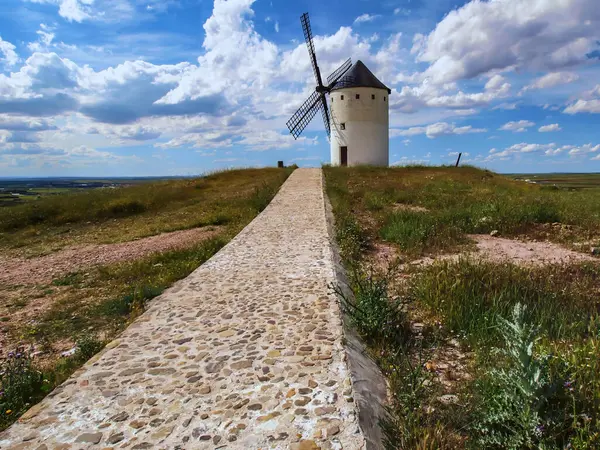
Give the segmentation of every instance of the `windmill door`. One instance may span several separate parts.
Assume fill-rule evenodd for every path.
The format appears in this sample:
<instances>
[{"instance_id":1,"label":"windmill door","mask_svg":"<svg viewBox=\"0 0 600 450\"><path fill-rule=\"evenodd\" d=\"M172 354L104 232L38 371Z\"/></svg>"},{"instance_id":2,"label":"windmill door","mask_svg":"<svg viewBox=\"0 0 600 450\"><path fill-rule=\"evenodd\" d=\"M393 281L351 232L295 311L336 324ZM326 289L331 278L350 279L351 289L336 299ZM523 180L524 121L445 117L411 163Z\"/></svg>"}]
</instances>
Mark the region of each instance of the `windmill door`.
<instances>
[{"instance_id":1,"label":"windmill door","mask_svg":"<svg viewBox=\"0 0 600 450\"><path fill-rule=\"evenodd\" d=\"M341 166L347 166L348 155L347 146L343 146L341 147L340 148L340 162Z\"/></svg>"}]
</instances>

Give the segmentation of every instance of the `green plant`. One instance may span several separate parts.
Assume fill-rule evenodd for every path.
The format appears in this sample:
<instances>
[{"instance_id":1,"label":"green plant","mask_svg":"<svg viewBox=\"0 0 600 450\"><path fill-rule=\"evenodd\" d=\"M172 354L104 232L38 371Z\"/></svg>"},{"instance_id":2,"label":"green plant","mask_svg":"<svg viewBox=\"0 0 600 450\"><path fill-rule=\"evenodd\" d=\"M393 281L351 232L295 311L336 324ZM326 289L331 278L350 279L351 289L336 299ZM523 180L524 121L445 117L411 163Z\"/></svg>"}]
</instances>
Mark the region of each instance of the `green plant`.
<instances>
[{"instance_id":1,"label":"green plant","mask_svg":"<svg viewBox=\"0 0 600 450\"><path fill-rule=\"evenodd\" d=\"M17 417L42 396L46 386L43 373L34 367L32 358L29 351L23 347L19 347L14 351L8 353L0 362L0 430L14 421L14 417Z\"/></svg>"},{"instance_id":2,"label":"green plant","mask_svg":"<svg viewBox=\"0 0 600 450\"><path fill-rule=\"evenodd\" d=\"M539 328L526 323L525 308L520 304L515 304L511 320L498 318L498 328L504 341L504 346L496 350L496 356L503 361L502 365L490 369L487 374L475 384L476 393L479 403L473 415L475 419L471 429L474 435L476 448L519 449L547 448L553 428L557 426L552 407L552 398L557 389L557 381L550 378L550 356L536 353L535 348L539 340Z\"/></svg>"},{"instance_id":3,"label":"green plant","mask_svg":"<svg viewBox=\"0 0 600 450\"><path fill-rule=\"evenodd\" d=\"M586 264L567 266L523 267L508 263L499 264L460 257L459 261L442 261L429 266L416 276L410 286L410 295L417 301L430 309L441 318L448 328L463 335L473 344L479 347L498 342L501 336L496 325L499 317L509 316L517 302L526 305L528 319L540 325L544 334L551 338L562 338L585 335L591 317L600 307L600 302L594 291L600 271L599 267Z\"/></svg>"},{"instance_id":4,"label":"green plant","mask_svg":"<svg viewBox=\"0 0 600 450\"><path fill-rule=\"evenodd\" d=\"M104 342L98 340L95 336L88 334L82 334L76 341L76 357L83 362L89 359L101 350L102 350L104 346Z\"/></svg>"},{"instance_id":5,"label":"green plant","mask_svg":"<svg viewBox=\"0 0 600 450\"><path fill-rule=\"evenodd\" d=\"M403 345L407 342L410 334L407 320L405 314L402 310L400 302L392 300L388 297L387 279L376 276L373 272L362 273L355 269L353 276L353 296L347 295L338 285L334 289L341 301L342 306L345 312L351 319L354 326L362 337L371 345L377 344L386 348L390 346Z\"/></svg>"},{"instance_id":6,"label":"green plant","mask_svg":"<svg viewBox=\"0 0 600 450\"><path fill-rule=\"evenodd\" d=\"M267 183L264 183L260 186L255 188L253 193L249 200L249 204L258 212L262 212L266 208L273 198L277 192L277 189L273 186Z\"/></svg>"}]
</instances>

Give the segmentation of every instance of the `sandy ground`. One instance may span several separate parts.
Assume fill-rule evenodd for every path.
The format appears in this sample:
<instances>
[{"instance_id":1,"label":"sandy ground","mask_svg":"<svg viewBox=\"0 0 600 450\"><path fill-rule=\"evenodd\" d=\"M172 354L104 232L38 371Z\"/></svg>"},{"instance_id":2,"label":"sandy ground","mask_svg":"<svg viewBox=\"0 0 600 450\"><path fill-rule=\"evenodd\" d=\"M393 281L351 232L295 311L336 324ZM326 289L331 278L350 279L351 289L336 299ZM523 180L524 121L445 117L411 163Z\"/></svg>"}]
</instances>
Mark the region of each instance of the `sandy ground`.
<instances>
[{"instance_id":1,"label":"sandy ground","mask_svg":"<svg viewBox=\"0 0 600 450\"><path fill-rule=\"evenodd\" d=\"M423 257L409 262L413 265L428 265L438 260L456 260L461 256L467 256L475 258L481 258L496 262L503 262L508 261L521 265L569 264L590 261L600 262L600 258L571 250L550 242L538 242L517 240L491 236L487 235L468 235L476 244L477 251L429 257ZM371 257L375 265L385 270L400 254L394 246L386 243L376 243L372 252Z\"/></svg>"},{"instance_id":2,"label":"sandy ground","mask_svg":"<svg viewBox=\"0 0 600 450\"><path fill-rule=\"evenodd\" d=\"M27 285L48 283L58 276L98 265L102 265L139 259L154 253L189 247L195 243L216 236L220 230L217 226L208 228L198 228L161 234L128 242L113 244L89 245L72 247L44 256L30 259L18 258L7 258L0 255L0 285Z\"/></svg>"}]
</instances>

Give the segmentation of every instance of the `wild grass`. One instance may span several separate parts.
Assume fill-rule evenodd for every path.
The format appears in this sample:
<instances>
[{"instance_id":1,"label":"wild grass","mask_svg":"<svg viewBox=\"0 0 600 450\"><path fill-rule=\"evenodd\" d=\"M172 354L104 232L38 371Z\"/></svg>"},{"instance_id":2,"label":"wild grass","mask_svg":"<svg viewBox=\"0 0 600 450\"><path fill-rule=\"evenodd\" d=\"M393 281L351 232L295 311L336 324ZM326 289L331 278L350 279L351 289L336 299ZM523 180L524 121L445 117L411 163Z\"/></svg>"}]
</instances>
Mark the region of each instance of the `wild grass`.
<instances>
[{"instance_id":1,"label":"wild grass","mask_svg":"<svg viewBox=\"0 0 600 450\"><path fill-rule=\"evenodd\" d=\"M388 380L390 392L387 418L382 423L386 448L438 449L442 448L497 449L591 449L600 447L600 298L599 293L600 265L591 263L560 266L529 267L465 259L440 261L428 267L407 269L400 280L381 274L369 279L372 244L385 241L397 247L404 258L466 249L467 233L487 233L497 229L502 235L539 237L567 244L600 239L600 203L598 190L569 190L531 185L475 168L423 167L380 169L360 166L356 168L325 168L327 189L336 219L336 235L347 268L351 275L357 305L367 306L368 314L357 308L347 307L353 321ZM452 389L460 403L441 405L437 397L445 390L426 367L451 337L460 341L469 354L469 376L452 384ZM416 320L426 322L427 333L412 335L406 323ZM431 335L429 321L441 328ZM404 330L402 339L395 339L398 328ZM402 320L393 319L400 307ZM397 291L393 296L388 291L392 284Z\"/></svg>"},{"instance_id":2,"label":"wild grass","mask_svg":"<svg viewBox=\"0 0 600 450\"><path fill-rule=\"evenodd\" d=\"M269 168L222 171L201 178L164 181L117 188L103 188L63 194L46 197L34 202L3 209L0 218L0 249L29 256L49 253L65 246L87 243L101 243L124 242L161 233L209 225L226 225L230 233L236 233L263 208L294 168L283 169Z\"/></svg>"},{"instance_id":3,"label":"wild grass","mask_svg":"<svg viewBox=\"0 0 600 450\"><path fill-rule=\"evenodd\" d=\"M554 340L575 338L584 336L593 317L600 314L600 297L598 293L598 283L600 279L600 266L596 264L581 264L565 266L524 267L509 263L501 264L462 258L458 262L441 261L423 270L413 279L410 292L416 302L430 309L443 320L446 327L478 345L488 345L497 343L501 336L497 325L499 318L509 317L516 303L526 306L525 318L530 322L539 324L547 337Z\"/></svg>"},{"instance_id":4,"label":"wild grass","mask_svg":"<svg viewBox=\"0 0 600 450\"><path fill-rule=\"evenodd\" d=\"M372 240L382 239L398 245L406 254L415 256L424 253L435 253L454 250L466 242L465 235L471 233L489 233L495 229L505 236L533 234L560 242L570 243L597 239L600 243L600 204L596 190L577 191L546 188L529 184L473 167L419 167L385 168L360 167L352 168L325 168L328 193L333 204L358 220L365 234ZM557 222L572 227L571 232L546 234L540 231L539 225ZM401 207L406 205L424 207L428 212L417 212Z\"/></svg>"}]
</instances>

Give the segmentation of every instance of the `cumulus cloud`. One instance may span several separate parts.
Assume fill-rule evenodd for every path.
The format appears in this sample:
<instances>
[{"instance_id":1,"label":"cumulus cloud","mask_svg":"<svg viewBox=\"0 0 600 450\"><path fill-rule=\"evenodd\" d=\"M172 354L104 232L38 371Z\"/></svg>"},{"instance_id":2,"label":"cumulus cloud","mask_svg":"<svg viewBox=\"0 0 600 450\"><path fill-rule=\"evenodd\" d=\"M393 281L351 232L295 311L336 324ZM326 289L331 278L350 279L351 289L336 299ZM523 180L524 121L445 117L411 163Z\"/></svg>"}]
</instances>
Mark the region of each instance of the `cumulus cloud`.
<instances>
[{"instance_id":1,"label":"cumulus cloud","mask_svg":"<svg viewBox=\"0 0 600 450\"><path fill-rule=\"evenodd\" d=\"M518 121L512 121L508 122L498 129L500 130L516 132L524 132L528 130L526 129L532 127L536 124L534 122L527 120L520 120Z\"/></svg>"},{"instance_id":2,"label":"cumulus cloud","mask_svg":"<svg viewBox=\"0 0 600 450\"><path fill-rule=\"evenodd\" d=\"M597 41L600 37L600 19L596 0L550 1L512 0L481 1L474 0L447 14L429 35L416 35L412 51L420 62L431 63L425 74L438 84L471 78L497 70L512 70L524 68L534 70L553 70L571 67L589 60L587 55L598 47Z\"/></svg>"},{"instance_id":3,"label":"cumulus cloud","mask_svg":"<svg viewBox=\"0 0 600 450\"><path fill-rule=\"evenodd\" d=\"M571 157L592 154L600 151L600 144L596 145L588 144L578 146L576 145L564 145L560 146L555 143L542 144L534 143L518 143L502 150L494 148L489 151L489 155L483 161L503 160L507 160L519 155L534 153L542 153L547 156L556 156L562 154L567 154ZM595 157L590 159L596 159Z\"/></svg>"},{"instance_id":4,"label":"cumulus cloud","mask_svg":"<svg viewBox=\"0 0 600 450\"><path fill-rule=\"evenodd\" d=\"M579 79L578 75L572 72L552 72L554 73L549 73L532 81L532 82L523 88L521 92L532 90L544 89L556 86L558 85L571 83Z\"/></svg>"},{"instance_id":5,"label":"cumulus cloud","mask_svg":"<svg viewBox=\"0 0 600 450\"><path fill-rule=\"evenodd\" d=\"M444 122L440 122L421 127L413 127L406 129L390 129L390 136L394 137L399 136L411 136L425 134L428 138L433 139L440 136L457 134L456 135L475 133L481 133L489 131L483 128L474 128L468 124L468 126L456 127L455 125Z\"/></svg>"},{"instance_id":6,"label":"cumulus cloud","mask_svg":"<svg viewBox=\"0 0 600 450\"><path fill-rule=\"evenodd\" d=\"M560 131L562 130L559 124L548 124L550 125L545 125L540 127L538 130L540 132L549 132Z\"/></svg>"},{"instance_id":7,"label":"cumulus cloud","mask_svg":"<svg viewBox=\"0 0 600 450\"><path fill-rule=\"evenodd\" d=\"M583 93L580 99L565 108L564 112L568 114L587 113L600 113L600 85L598 85L593 89Z\"/></svg>"},{"instance_id":8,"label":"cumulus cloud","mask_svg":"<svg viewBox=\"0 0 600 450\"><path fill-rule=\"evenodd\" d=\"M14 66L19 62L19 58L15 50L16 48L12 43L3 40L0 35L0 62L7 66Z\"/></svg>"}]
</instances>

